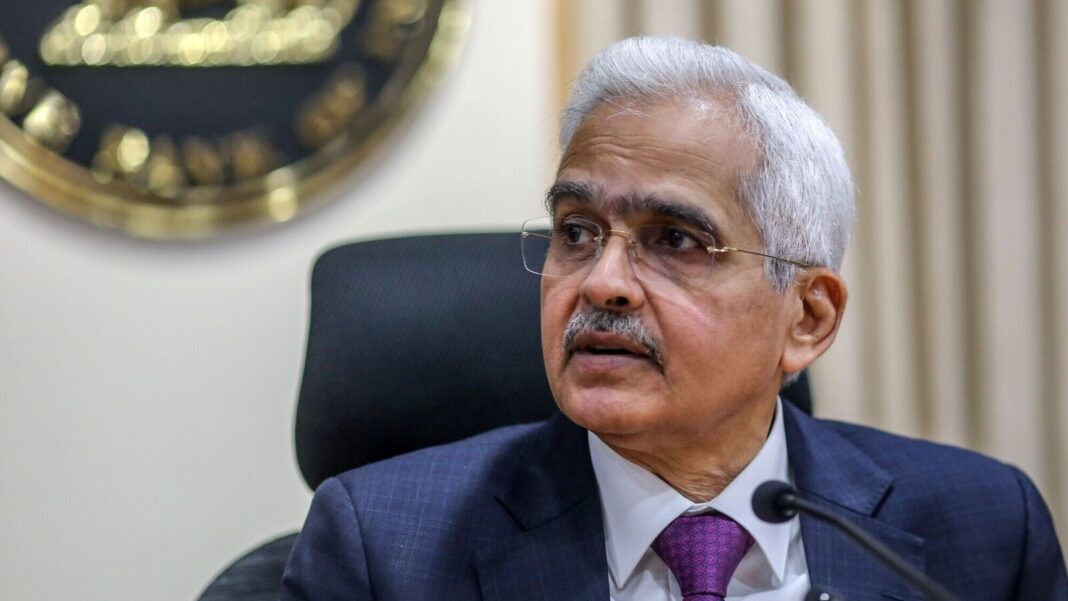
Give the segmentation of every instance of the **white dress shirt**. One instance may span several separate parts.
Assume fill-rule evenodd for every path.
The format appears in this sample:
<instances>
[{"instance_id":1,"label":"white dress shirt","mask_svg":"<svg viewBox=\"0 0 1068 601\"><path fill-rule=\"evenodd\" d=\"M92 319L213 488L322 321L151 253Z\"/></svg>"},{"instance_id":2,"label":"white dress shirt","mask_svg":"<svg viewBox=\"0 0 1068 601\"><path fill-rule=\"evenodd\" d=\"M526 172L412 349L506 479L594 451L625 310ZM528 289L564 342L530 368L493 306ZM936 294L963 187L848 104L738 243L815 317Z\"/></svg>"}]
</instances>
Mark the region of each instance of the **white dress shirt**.
<instances>
[{"instance_id":1,"label":"white dress shirt","mask_svg":"<svg viewBox=\"0 0 1068 601\"><path fill-rule=\"evenodd\" d=\"M621 457L591 432L588 437L591 458L600 492L605 532L611 601L682 601L678 584L668 568L649 546L667 525L680 515L717 511L735 520L751 534L755 541L728 583L727 596L728 601L802 601L810 588L798 517L782 524L769 524L756 517L750 506L752 493L758 485L769 479L791 481L781 403L779 398L772 427L763 447L749 464L717 497L706 503L694 504L655 475Z\"/></svg>"}]
</instances>

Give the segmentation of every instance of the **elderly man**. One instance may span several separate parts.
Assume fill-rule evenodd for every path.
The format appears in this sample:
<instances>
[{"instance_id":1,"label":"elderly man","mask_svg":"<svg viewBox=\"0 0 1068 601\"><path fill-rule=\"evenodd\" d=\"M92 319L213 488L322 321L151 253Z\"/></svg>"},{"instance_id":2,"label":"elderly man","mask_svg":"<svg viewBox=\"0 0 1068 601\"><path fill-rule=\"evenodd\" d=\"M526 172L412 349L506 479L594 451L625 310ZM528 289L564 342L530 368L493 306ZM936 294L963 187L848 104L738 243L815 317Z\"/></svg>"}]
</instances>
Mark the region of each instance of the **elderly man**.
<instances>
[{"instance_id":1,"label":"elderly man","mask_svg":"<svg viewBox=\"0 0 1068 601\"><path fill-rule=\"evenodd\" d=\"M769 525L756 517L749 503L756 486L769 479L791 481L803 497L854 522L961 598L969 600L1068 600L1065 566L1047 509L1030 480L1015 468L963 451L806 416L777 398L780 387L832 345L846 305L847 287L838 273L853 220L853 185L840 145L829 128L782 80L726 49L673 39L631 39L614 45L592 61L575 86L560 133L563 157L548 196L548 219L528 223L522 240L525 266L542 277L542 340L546 373L562 415L540 424L498 430L457 444L429 449L344 474L321 485L283 577L283 599L474 600L802 600L813 586L852 601L919 598L908 585L825 525L804 519Z\"/></svg>"}]
</instances>

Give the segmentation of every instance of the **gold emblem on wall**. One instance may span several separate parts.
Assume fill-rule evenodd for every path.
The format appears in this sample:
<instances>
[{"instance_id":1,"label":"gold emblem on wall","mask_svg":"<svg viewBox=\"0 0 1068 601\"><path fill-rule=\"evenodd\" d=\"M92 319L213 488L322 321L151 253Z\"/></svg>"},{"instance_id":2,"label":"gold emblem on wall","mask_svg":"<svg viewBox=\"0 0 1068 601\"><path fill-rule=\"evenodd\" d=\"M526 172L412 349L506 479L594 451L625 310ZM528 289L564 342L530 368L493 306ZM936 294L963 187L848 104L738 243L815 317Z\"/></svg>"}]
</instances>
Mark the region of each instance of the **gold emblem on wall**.
<instances>
[{"instance_id":1,"label":"gold emblem on wall","mask_svg":"<svg viewBox=\"0 0 1068 601\"><path fill-rule=\"evenodd\" d=\"M76 4L57 0L21 4L0 27L0 176L49 205L103 227L151 238L196 238L241 225L288 221L328 186L343 178L377 147L405 110L423 98L455 56L469 19L462 0L89 0Z\"/></svg>"}]
</instances>

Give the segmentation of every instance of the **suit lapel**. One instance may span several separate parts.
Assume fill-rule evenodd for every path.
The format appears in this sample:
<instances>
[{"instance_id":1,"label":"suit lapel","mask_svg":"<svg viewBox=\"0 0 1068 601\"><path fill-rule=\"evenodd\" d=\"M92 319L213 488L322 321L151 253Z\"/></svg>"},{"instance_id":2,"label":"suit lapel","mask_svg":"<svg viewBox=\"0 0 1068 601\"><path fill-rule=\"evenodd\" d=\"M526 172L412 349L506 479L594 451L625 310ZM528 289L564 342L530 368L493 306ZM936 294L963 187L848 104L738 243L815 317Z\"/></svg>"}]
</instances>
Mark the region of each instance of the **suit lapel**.
<instances>
[{"instance_id":1,"label":"suit lapel","mask_svg":"<svg viewBox=\"0 0 1068 601\"><path fill-rule=\"evenodd\" d=\"M585 430L574 425L560 414L550 420L544 434L516 452L514 466L504 477L497 499L519 524L520 534L478 552L475 563L485 601L513 601L517 599L536 601L555 601L566 599L608 601L608 576L602 516L595 478L590 461Z\"/></svg>"},{"instance_id":2,"label":"suit lapel","mask_svg":"<svg viewBox=\"0 0 1068 601\"><path fill-rule=\"evenodd\" d=\"M857 524L922 571L924 539L877 520L879 509L892 492L893 478L861 450L826 425L784 403L784 409L788 451L796 485L801 496ZM835 593L850 601L914 600L922 597L844 534L821 522L803 516L801 520L802 538L812 587Z\"/></svg>"}]
</instances>

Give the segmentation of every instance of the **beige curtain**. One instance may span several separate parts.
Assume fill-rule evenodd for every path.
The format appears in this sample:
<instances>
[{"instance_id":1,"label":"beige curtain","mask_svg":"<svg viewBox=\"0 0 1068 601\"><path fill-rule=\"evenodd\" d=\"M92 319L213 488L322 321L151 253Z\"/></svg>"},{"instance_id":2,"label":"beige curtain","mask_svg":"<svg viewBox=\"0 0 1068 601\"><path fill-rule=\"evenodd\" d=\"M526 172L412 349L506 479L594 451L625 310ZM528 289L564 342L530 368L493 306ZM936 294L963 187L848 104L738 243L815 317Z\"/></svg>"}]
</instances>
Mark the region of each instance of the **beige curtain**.
<instances>
[{"instance_id":1,"label":"beige curtain","mask_svg":"<svg viewBox=\"0 0 1068 601\"><path fill-rule=\"evenodd\" d=\"M612 41L634 34L678 35L726 45L784 76L831 123L847 150L858 186L858 223L844 271L852 292L846 318L835 347L812 369L818 414L866 423L900 433L973 448L1022 467L1036 480L1056 514L1063 541L1068 525L1068 397L1068 159L1068 1L1043 0L557 0L560 98L587 59Z\"/></svg>"}]
</instances>

